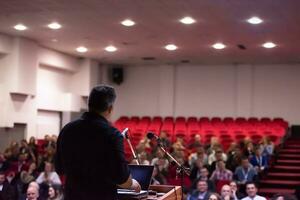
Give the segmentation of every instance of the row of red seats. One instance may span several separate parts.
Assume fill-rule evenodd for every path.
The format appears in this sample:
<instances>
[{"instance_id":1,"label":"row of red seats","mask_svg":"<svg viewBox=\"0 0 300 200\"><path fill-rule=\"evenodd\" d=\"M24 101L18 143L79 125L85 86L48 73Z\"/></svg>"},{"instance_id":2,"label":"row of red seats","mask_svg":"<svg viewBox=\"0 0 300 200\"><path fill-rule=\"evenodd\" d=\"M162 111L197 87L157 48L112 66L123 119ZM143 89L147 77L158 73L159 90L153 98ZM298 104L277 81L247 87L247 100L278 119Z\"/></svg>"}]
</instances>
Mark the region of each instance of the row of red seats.
<instances>
[{"instance_id":1,"label":"row of red seats","mask_svg":"<svg viewBox=\"0 0 300 200\"><path fill-rule=\"evenodd\" d=\"M136 138L141 138L148 132L153 132L158 134L162 131L166 132L172 141L179 136L188 141L193 138L195 134L199 134L203 137L205 141L209 140L213 136L220 137L220 138L240 139L246 137L250 137L256 139L263 135L267 135L272 136L275 141L284 135L288 126L287 122L280 118L276 118L272 120L268 118L263 118L259 120L258 118L249 118L248 120L244 118L238 118L234 119L228 117L223 119L215 117L211 119L203 117L198 120L196 117L183 118L185 117L178 117L175 119L172 117L167 117L163 119L162 117L154 117L151 121L151 117L130 117L132 118L122 117L114 123L116 127L121 130L129 126L132 135Z\"/></svg>"}]
</instances>

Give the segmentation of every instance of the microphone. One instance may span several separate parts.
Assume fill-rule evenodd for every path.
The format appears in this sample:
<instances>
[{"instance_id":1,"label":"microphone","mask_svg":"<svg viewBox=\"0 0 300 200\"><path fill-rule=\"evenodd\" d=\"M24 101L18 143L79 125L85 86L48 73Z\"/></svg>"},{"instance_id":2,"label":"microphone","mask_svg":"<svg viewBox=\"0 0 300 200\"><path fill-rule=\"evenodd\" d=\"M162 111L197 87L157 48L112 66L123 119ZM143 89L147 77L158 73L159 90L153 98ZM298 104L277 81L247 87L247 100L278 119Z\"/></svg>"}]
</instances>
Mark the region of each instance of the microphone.
<instances>
[{"instance_id":1,"label":"microphone","mask_svg":"<svg viewBox=\"0 0 300 200\"><path fill-rule=\"evenodd\" d=\"M160 146L161 142L161 138L154 134L155 133L149 132L147 134L147 138L151 140L154 138L158 143Z\"/></svg>"},{"instance_id":2,"label":"microphone","mask_svg":"<svg viewBox=\"0 0 300 200\"><path fill-rule=\"evenodd\" d=\"M161 139L158 137L158 136L151 132L148 132L147 134L147 138L151 140L151 139L155 138L157 140Z\"/></svg>"},{"instance_id":3,"label":"microphone","mask_svg":"<svg viewBox=\"0 0 300 200\"><path fill-rule=\"evenodd\" d=\"M128 139L128 134L127 133L129 129L128 127L124 129L121 133L121 135L124 137L122 138Z\"/></svg>"}]
</instances>

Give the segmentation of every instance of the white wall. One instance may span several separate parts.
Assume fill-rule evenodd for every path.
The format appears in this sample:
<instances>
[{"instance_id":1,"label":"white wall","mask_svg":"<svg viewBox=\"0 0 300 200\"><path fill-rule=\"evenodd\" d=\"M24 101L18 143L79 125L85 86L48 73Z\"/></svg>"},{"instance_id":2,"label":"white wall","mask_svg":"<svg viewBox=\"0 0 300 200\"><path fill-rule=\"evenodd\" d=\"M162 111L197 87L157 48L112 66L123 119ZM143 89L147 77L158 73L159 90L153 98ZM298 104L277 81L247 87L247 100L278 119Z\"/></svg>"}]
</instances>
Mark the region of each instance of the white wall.
<instances>
[{"instance_id":1,"label":"white wall","mask_svg":"<svg viewBox=\"0 0 300 200\"><path fill-rule=\"evenodd\" d=\"M216 65L205 66L201 65L156 66L133 66L125 68L125 72L124 83L119 86L115 85L118 93L118 99L115 110L114 120L123 115L134 116L132 115L142 116L146 115L151 116L160 115L165 116L169 115L174 116L205 116L212 117L217 116L224 117L228 116L237 117L241 116L246 117L283 117L293 124L300 124L300 95L299 91L300 81L299 77L300 73L300 65L287 65L230 65L226 66Z\"/></svg>"},{"instance_id":2,"label":"white wall","mask_svg":"<svg viewBox=\"0 0 300 200\"><path fill-rule=\"evenodd\" d=\"M23 38L9 36L0 34L0 101L1 105L0 110L0 127L9 128L13 128L16 123L26 124L23 135L27 138L31 136L42 137L44 133L41 132L43 128L39 124L40 120L38 110L52 113L63 112L77 112L87 107L85 101L90 89L93 85L98 83L98 62L90 59L79 59L75 57L41 47L34 41ZM57 134L59 128L52 126L53 130Z\"/></svg>"}]
</instances>

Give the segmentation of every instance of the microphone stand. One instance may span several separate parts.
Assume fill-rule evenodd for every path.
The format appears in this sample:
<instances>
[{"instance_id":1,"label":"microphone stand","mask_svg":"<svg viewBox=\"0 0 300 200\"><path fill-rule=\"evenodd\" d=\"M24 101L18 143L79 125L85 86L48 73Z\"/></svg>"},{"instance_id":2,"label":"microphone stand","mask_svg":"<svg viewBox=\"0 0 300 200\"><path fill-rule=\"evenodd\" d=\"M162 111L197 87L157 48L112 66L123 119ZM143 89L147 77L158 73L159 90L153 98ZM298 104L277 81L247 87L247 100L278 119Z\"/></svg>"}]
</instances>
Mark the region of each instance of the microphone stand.
<instances>
[{"instance_id":1,"label":"microphone stand","mask_svg":"<svg viewBox=\"0 0 300 200\"><path fill-rule=\"evenodd\" d=\"M184 174L187 174L185 175L190 176L190 168L185 167L181 164L167 151L165 149L161 143L160 139L157 139L158 147L173 161L174 161L177 166L176 174L177 172L180 176L181 188L181 192L182 198L183 200L183 192L184 178Z\"/></svg>"},{"instance_id":2,"label":"microphone stand","mask_svg":"<svg viewBox=\"0 0 300 200\"><path fill-rule=\"evenodd\" d=\"M126 132L125 137L128 143L132 153L134 161L135 159L137 163L139 166L140 164L140 160L135 151L133 147L129 138L128 134Z\"/></svg>"}]
</instances>

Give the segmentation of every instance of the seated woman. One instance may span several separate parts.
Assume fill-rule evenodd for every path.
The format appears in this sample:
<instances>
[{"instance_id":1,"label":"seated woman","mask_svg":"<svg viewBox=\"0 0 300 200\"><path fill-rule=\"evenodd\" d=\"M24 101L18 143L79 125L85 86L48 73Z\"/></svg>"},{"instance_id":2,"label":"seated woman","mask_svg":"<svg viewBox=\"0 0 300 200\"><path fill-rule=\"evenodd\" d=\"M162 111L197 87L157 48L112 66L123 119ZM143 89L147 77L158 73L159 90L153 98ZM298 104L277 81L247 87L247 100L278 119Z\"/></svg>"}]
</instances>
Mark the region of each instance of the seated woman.
<instances>
[{"instance_id":1,"label":"seated woman","mask_svg":"<svg viewBox=\"0 0 300 200\"><path fill-rule=\"evenodd\" d=\"M40 174L36 180L36 181L40 186L40 196L43 197L47 197L48 193L49 184L50 185L61 185L61 181L58 175L54 170L53 172L53 167L52 163L46 162L45 165L44 171L40 173Z\"/></svg>"},{"instance_id":2,"label":"seated woman","mask_svg":"<svg viewBox=\"0 0 300 200\"><path fill-rule=\"evenodd\" d=\"M58 186L50 185L48 191L48 196L47 200L63 200L63 196L62 191L60 186Z\"/></svg>"}]
</instances>

